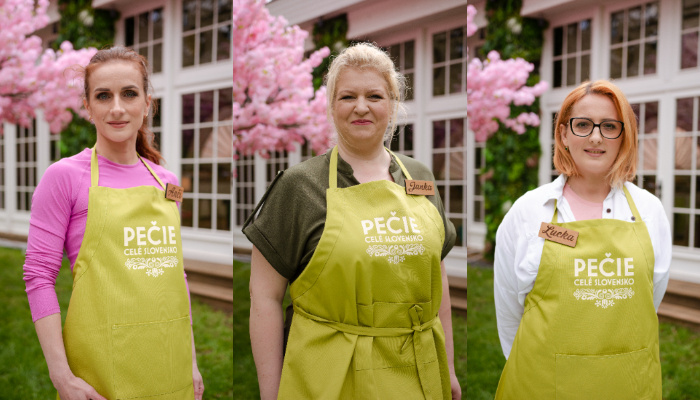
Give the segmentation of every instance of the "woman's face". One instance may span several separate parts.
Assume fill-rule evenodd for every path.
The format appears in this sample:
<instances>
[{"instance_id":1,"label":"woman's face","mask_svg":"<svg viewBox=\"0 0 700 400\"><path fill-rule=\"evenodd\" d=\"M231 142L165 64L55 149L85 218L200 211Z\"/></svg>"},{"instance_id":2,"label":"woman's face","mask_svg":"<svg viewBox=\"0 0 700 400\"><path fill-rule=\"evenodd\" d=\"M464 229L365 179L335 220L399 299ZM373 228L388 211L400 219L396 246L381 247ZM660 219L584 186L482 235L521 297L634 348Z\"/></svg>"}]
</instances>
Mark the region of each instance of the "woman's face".
<instances>
[{"instance_id":1,"label":"woman's face","mask_svg":"<svg viewBox=\"0 0 700 400\"><path fill-rule=\"evenodd\" d=\"M110 62L100 65L91 73L88 83L88 98L83 102L95 125L98 136L110 142L119 143L130 141L135 141L138 130L142 125L144 118L147 114L150 103L150 96L145 93L143 87L143 76L132 62Z\"/></svg>"},{"instance_id":2,"label":"woman's face","mask_svg":"<svg viewBox=\"0 0 700 400\"><path fill-rule=\"evenodd\" d=\"M585 177L603 177L607 175L617 157L623 139L624 133L616 139L607 139L602 136L599 127L594 128L592 134L587 137L581 137L573 134L567 120L567 125L560 125L562 141L567 146L579 173ZM580 99L573 107L570 118L588 118L596 124L609 120L621 121L613 102L609 97L597 94L589 94Z\"/></svg>"},{"instance_id":3,"label":"woman's face","mask_svg":"<svg viewBox=\"0 0 700 400\"><path fill-rule=\"evenodd\" d=\"M341 72L337 79L332 112L333 120L341 140L354 147L364 147L368 145L380 145L383 141L383 137L389 122L392 102L388 93L386 81L380 73L373 69L363 69L348 67Z\"/></svg>"}]
</instances>

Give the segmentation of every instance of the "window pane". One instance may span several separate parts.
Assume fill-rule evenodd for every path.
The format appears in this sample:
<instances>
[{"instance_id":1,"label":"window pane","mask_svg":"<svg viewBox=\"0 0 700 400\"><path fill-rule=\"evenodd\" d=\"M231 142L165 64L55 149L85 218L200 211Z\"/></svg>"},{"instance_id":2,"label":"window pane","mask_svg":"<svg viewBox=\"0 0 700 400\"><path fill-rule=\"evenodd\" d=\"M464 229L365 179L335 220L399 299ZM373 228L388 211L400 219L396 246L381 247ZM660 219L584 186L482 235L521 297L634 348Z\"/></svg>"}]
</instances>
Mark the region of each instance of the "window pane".
<instances>
[{"instance_id":1,"label":"window pane","mask_svg":"<svg viewBox=\"0 0 700 400\"><path fill-rule=\"evenodd\" d=\"M438 149L445 148L445 141L446 121L442 120L438 121L433 121L433 148Z\"/></svg>"},{"instance_id":2,"label":"window pane","mask_svg":"<svg viewBox=\"0 0 700 400\"><path fill-rule=\"evenodd\" d=\"M458 93L462 91L462 63L458 63L450 65L449 76L450 82L449 89L449 93Z\"/></svg>"},{"instance_id":3,"label":"window pane","mask_svg":"<svg viewBox=\"0 0 700 400\"><path fill-rule=\"evenodd\" d=\"M199 33L200 42L199 63L202 64L212 62L213 40L213 31L211 30Z\"/></svg>"},{"instance_id":4,"label":"window pane","mask_svg":"<svg viewBox=\"0 0 700 400\"><path fill-rule=\"evenodd\" d=\"M450 189L449 209L451 213L461 213L466 212L466 197L464 191L464 186L461 185L457 186L451 186Z\"/></svg>"},{"instance_id":5,"label":"window pane","mask_svg":"<svg viewBox=\"0 0 700 400\"><path fill-rule=\"evenodd\" d=\"M624 19L624 11L620 11L611 15L611 44L615 44L622 43L623 39Z\"/></svg>"},{"instance_id":6,"label":"window pane","mask_svg":"<svg viewBox=\"0 0 700 400\"><path fill-rule=\"evenodd\" d=\"M200 0L200 27L206 27L212 25L214 21L214 9L213 11L214 4L213 0Z\"/></svg>"},{"instance_id":7,"label":"window pane","mask_svg":"<svg viewBox=\"0 0 700 400\"><path fill-rule=\"evenodd\" d=\"M651 3L646 6L645 12L645 36L648 37L656 36L658 33L658 3Z\"/></svg>"},{"instance_id":8,"label":"window pane","mask_svg":"<svg viewBox=\"0 0 700 400\"><path fill-rule=\"evenodd\" d=\"M650 42L645 44L644 53L645 51L644 62L644 75L653 74L656 72L657 54L657 46L656 42Z\"/></svg>"},{"instance_id":9,"label":"window pane","mask_svg":"<svg viewBox=\"0 0 700 400\"><path fill-rule=\"evenodd\" d=\"M678 214L674 214L673 235L673 244L681 246L689 246L689 214Z\"/></svg>"},{"instance_id":10,"label":"window pane","mask_svg":"<svg viewBox=\"0 0 700 400\"><path fill-rule=\"evenodd\" d=\"M645 128L644 133L654 133L658 132L658 102L650 102L646 103L644 120Z\"/></svg>"},{"instance_id":11,"label":"window pane","mask_svg":"<svg viewBox=\"0 0 700 400\"><path fill-rule=\"evenodd\" d=\"M440 67L438 68L434 68L433 85L433 96L445 95L445 67Z\"/></svg>"},{"instance_id":12,"label":"window pane","mask_svg":"<svg viewBox=\"0 0 700 400\"><path fill-rule=\"evenodd\" d=\"M414 82L413 84L414 78L414 74L412 73L405 74L407 88L406 89L406 101L409 101L414 99Z\"/></svg>"},{"instance_id":13,"label":"window pane","mask_svg":"<svg viewBox=\"0 0 700 400\"><path fill-rule=\"evenodd\" d=\"M683 22L682 27L683 29L694 28L698 27L700 8L700 0L683 0Z\"/></svg>"},{"instance_id":14,"label":"window pane","mask_svg":"<svg viewBox=\"0 0 700 400\"><path fill-rule=\"evenodd\" d=\"M212 164L200 164L199 167L199 193L212 193L213 185L213 175Z\"/></svg>"},{"instance_id":15,"label":"window pane","mask_svg":"<svg viewBox=\"0 0 700 400\"><path fill-rule=\"evenodd\" d=\"M193 200L188 198L184 198L181 207L181 225L184 227L193 227Z\"/></svg>"},{"instance_id":16,"label":"window pane","mask_svg":"<svg viewBox=\"0 0 700 400\"><path fill-rule=\"evenodd\" d=\"M582 55L581 58L581 74L580 81L582 82L590 79L590 55Z\"/></svg>"},{"instance_id":17,"label":"window pane","mask_svg":"<svg viewBox=\"0 0 700 400\"><path fill-rule=\"evenodd\" d=\"M579 25L581 32L581 50L584 51L590 50L591 46L591 20L583 20Z\"/></svg>"},{"instance_id":18,"label":"window pane","mask_svg":"<svg viewBox=\"0 0 700 400\"><path fill-rule=\"evenodd\" d=\"M554 61L553 74L554 75L553 80L553 87L561 87L562 85L562 61L560 60L556 60L558 61Z\"/></svg>"},{"instance_id":19,"label":"window pane","mask_svg":"<svg viewBox=\"0 0 700 400\"><path fill-rule=\"evenodd\" d=\"M455 246L463 246L466 238L466 231L465 227L464 220L460 218L450 218L450 220L453 224L457 233L457 237L455 242Z\"/></svg>"},{"instance_id":20,"label":"window pane","mask_svg":"<svg viewBox=\"0 0 700 400\"><path fill-rule=\"evenodd\" d=\"M638 40L641 36L641 7L630 8L628 14L628 34L627 41Z\"/></svg>"},{"instance_id":21,"label":"window pane","mask_svg":"<svg viewBox=\"0 0 700 400\"><path fill-rule=\"evenodd\" d=\"M569 24L567 27L567 53L573 53L577 51L577 32L578 34L577 24Z\"/></svg>"},{"instance_id":22,"label":"window pane","mask_svg":"<svg viewBox=\"0 0 700 400\"><path fill-rule=\"evenodd\" d=\"M231 158L233 155L233 141L232 126L221 126L217 128L218 135L217 144L217 153L219 158Z\"/></svg>"},{"instance_id":23,"label":"window pane","mask_svg":"<svg viewBox=\"0 0 700 400\"><path fill-rule=\"evenodd\" d=\"M610 77L614 79L622 77L622 48L620 48L611 50L610 67Z\"/></svg>"},{"instance_id":24,"label":"window pane","mask_svg":"<svg viewBox=\"0 0 700 400\"><path fill-rule=\"evenodd\" d=\"M451 119L450 122L450 147L454 149L458 147L465 146L464 139L465 135L464 124L464 119Z\"/></svg>"},{"instance_id":25,"label":"window pane","mask_svg":"<svg viewBox=\"0 0 700 400\"><path fill-rule=\"evenodd\" d=\"M148 41L148 29L149 31L148 24L148 13L143 13L141 14L140 14L138 19L139 23L139 43L144 43Z\"/></svg>"},{"instance_id":26,"label":"window pane","mask_svg":"<svg viewBox=\"0 0 700 400\"><path fill-rule=\"evenodd\" d=\"M696 156L696 163L695 168L697 173L697 170L700 170L700 136L698 139L697 137ZM696 187L696 192L700 192L700 185L699 185L697 186ZM697 196L697 200L699 200L700 202L700 193L699 193L695 196ZM699 206L695 207L700 209L700 205L697 205Z\"/></svg>"},{"instance_id":27,"label":"window pane","mask_svg":"<svg viewBox=\"0 0 700 400\"><path fill-rule=\"evenodd\" d=\"M449 162L450 174L449 176L450 180L461 180L466 178L464 169L465 163L466 149L463 151L454 151L449 153L450 158Z\"/></svg>"},{"instance_id":28,"label":"window pane","mask_svg":"<svg viewBox=\"0 0 700 400\"><path fill-rule=\"evenodd\" d=\"M232 17L231 18L232 2L229 0L218 0L218 21L221 22L226 21L230 21Z\"/></svg>"},{"instance_id":29,"label":"window pane","mask_svg":"<svg viewBox=\"0 0 700 400\"><path fill-rule=\"evenodd\" d=\"M576 56L567 59L567 73L566 71L567 79L567 86L575 85L577 83L576 76Z\"/></svg>"},{"instance_id":30,"label":"window pane","mask_svg":"<svg viewBox=\"0 0 700 400\"><path fill-rule=\"evenodd\" d=\"M182 164L182 171L181 184L184 189L184 191L189 193L193 192L194 188L194 168L192 164Z\"/></svg>"},{"instance_id":31,"label":"window pane","mask_svg":"<svg viewBox=\"0 0 700 400\"><path fill-rule=\"evenodd\" d=\"M690 185L691 183L690 176L675 176L674 197L674 207L685 208L690 208Z\"/></svg>"},{"instance_id":32,"label":"window pane","mask_svg":"<svg viewBox=\"0 0 700 400\"><path fill-rule=\"evenodd\" d=\"M231 230L230 222L231 220L231 200L217 200L217 230L224 230L226 231Z\"/></svg>"},{"instance_id":33,"label":"window pane","mask_svg":"<svg viewBox=\"0 0 700 400\"><path fill-rule=\"evenodd\" d=\"M675 169L680 170L691 170L692 154L692 137L677 137L675 143Z\"/></svg>"},{"instance_id":34,"label":"window pane","mask_svg":"<svg viewBox=\"0 0 700 400\"><path fill-rule=\"evenodd\" d=\"M195 34L185 36L183 39L182 62L183 67L192 66L195 62L194 58L195 54Z\"/></svg>"},{"instance_id":35,"label":"window pane","mask_svg":"<svg viewBox=\"0 0 700 400\"><path fill-rule=\"evenodd\" d=\"M232 168L230 163L226 163L224 164L219 164L217 167L218 176L217 179L217 194L231 194L232 174Z\"/></svg>"},{"instance_id":36,"label":"window pane","mask_svg":"<svg viewBox=\"0 0 700 400\"><path fill-rule=\"evenodd\" d=\"M643 169L647 171L652 170L656 170L657 166L657 158L658 150L657 139L642 139L640 152L641 151L643 155Z\"/></svg>"},{"instance_id":37,"label":"window pane","mask_svg":"<svg viewBox=\"0 0 700 400\"><path fill-rule=\"evenodd\" d=\"M463 39L464 33L463 29L460 27L450 31L450 60L458 59L463 57L465 52Z\"/></svg>"},{"instance_id":38,"label":"window pane","mask_svg":"<svg viewBox=\"0 0 700 400\"><path fill-rule=\"evenodd\" d=\"M196 26L196 16L197 0L183 0L182 22L183 26L183 32L194 29Z\"/></svg>"},{"instance_id":39,"label":"window pane","mask_svg":"<svg viewBox=\"0 0 700 400\"><path fill-rule=\"evenodd\" d=\"M683 98L677 100L676 132L689 132L693 130L693 98Z\"/></svg>"},{"instance_id":40,"label":"window pane","mask_svg":"<svg viewBox=\"0 0 700 400\"><path fill-rule=\"evenodd\" d=\"M130 17L125 20L125 46L129 47L133 46L134 42L135 21L135 17Z\"/></svg>"},{"instance_id":41,"label":"window pane","mask_svg":"<svg viewBox=\"0 0 700 400\"><path fill-rule=\"evenodd\" d=\"M148 46L144 46L144 47L139 48L138 53L150 62L149 56L148 53Z\"/></svg>"},{"instance_id":42,"label":"window pane","mask_svg":"<svg viewBox=\"0 0 700 400\"><path fill-rule=\"evenodd\" d=\"M433 63L445 62L446 50L446 31L438 34L433 35Z\"/></svg>"},{"instance_id":43,"label":"window pane","mask_svg":"<svg viewBox=\"0 0 700 400\"><path fill-rule=\"evenodd\" d=\"M194 122L194 112L195 94L193 93L191 94L186 94L182 96L182 124L189 124Z\"/></svg>"},{"instance_id":44,"label":"window pane","mask_svg":"<svg viewBox=\"0 0 700 400\"><path fill-rule=\"evenodd\" d=\"M199 199L198 202L198 227L200 228L211 229L212 225L211 223L212 215L212 201L208 199Z\"/></svg>"},{"instance_id":45,"label":"window pane","mask_svg":"<svg viewBox=\"0 0 700 400\"><path fill-rule=\"evenodd\" d=\"M439 153L435 153L437 154L433 154L433 173L436 180L446 180L445 169L445 154Z\"/></svg>"},{"instance_id":46,"label":"window pane","mask_svg":"<svg viewBox=\"0 0 700 400\"><path fill-rule=\"evenodd\" d=\"M696 176L695 185L695 207L696 209L700 209L700 176ZM698 239L698 235L696 233L696 240ZM700 143L700 138L699 141Z\"/></svg>"},{"instance_id":47,"label":"window pane","mask_svg":"<svg viewBox=\"0 0 700 400\"><path fill-rule=\"evenodd\" d=\"M214 91L200 92L200 115L199 122L209 122L213 121L214 105Z\"/></svg>"},{"instance_id":48,"label":"window pane","mask_svg":"<svg viewBox=\"0 0 700 400\"><path fill-rule=\"evenodd\" d=\"M643 188L658 197L658 195L656 192L656 177L653 175L645 175L643 178Z\"/></svg>"},{"instance_id":49,"label":"window pane","mask_svg":"<svg viewBox=\"0 0 700 400\"><path fill-rule=\"evenodd\" d=\"M153 10L151 14L151 18L153 23L153 39L156 40L162 38L163 34L163 8L158 8L160 9Z\"/></svg>"},{"instance_id":50,"label":"window pane","mask_svg":"<svg viewBox=\"0 0 700 400\"><path fill-rule=\"evenodd\" d=\"M163 72L162 71L162 43L158 43L153 46L153 56L151 61L154 74L155 73Z\"/></svg>"},{"instance_id":51,"label":"window pane","mask_svg":"<svg viewBox=\"0 0 700 400\"><path fill-rule=\"evenodd\" d=\"M414 68L414 64L415 52L414 48L416 43L412 40L404 43L404 69L410 69Z\"/></svg>"},{"instance_id":52,"label":"window pane","mask_svg":"<svg viewBox=\"0 0 700 400\"><path fill-rule=\"evenodd\" d=\"M640 45L632 45L627 48L627 77L633 77L638 75L639 71L639 57Z\"/></svg>"},{"instance_id":53,"label":"window pane","mask_svg":"<svg viewBox=\"0 0 700 400\"><path fill-rule=\"evenodd\" d=\"M400 44L396 44L389 47L389 55L392 60L398 69L400 67L401 60L400 55L401 51L401 46Z\"/></svg>"},{"instance_id":54,"label":"window pane","mask_svg":"<svg viewBox=\"0 0 700 400\"><path fill-rule=\"evenodd\" d=\"M554 29L554 38L553 42L554 46L554 57L562 55L563 49L563 27L558 27Z\"/></svg>"},{"instance_id":55,"label":"window pane","mask_svg":"<svg viewBox=\"0 0 700 400\"><path fill-rule=\"evenodd\" d=\"M189 129L183 131L182 136L182 158L194 158L194 130Z\"/></svg>"},{"instance_id":56,"label":"window pane","mask_svg":"<svg viewBox=\"0 0 700 400\"><path fill-rule=\"evenodd\" d=\"M224 89L219 89L219 121L232 120L232 107L233 97L231 88Z\"/></svg>"},{"instance_id":57,"label":"window pane","mask_svg":"<svg viewBox=\"0 0 700 400\"><path fill-rule=\"evenodd\" d=\"M217 60L222 60L230 58L232 33L231 30L231 25L225 25L217 28Z\"/></svg>"},{"instance_id":58,"label":"window pane","mask_svg":"<svg viewBox=\"0 0 700 400\"><path fill-rule=\"evenodd\" d=\"M697 67L698 47L698 31L687 33L682 35L682 41L681 48L682 46L681 59L681 68L693 68Z\"/></svg>"},{"instance_id":59,"label":"window pane","mask_svg":"<svg viewBox=\"0 0 700 400\"><path fill-rule=\"evenodd\" d=\"M206 128L201 128L199 134L199 152L200 150L199 158L212 158L214 155L214 137L212 134L213 128L210 127Z\"/></svg>"},{"instance_id":60,"label":"window pane","mask_svg":"<svg viewBox=\"0 0 700 400\"><path fill-rule=\"evenodd\" d=\"M404 151L412 151L413 149L413 124L407 124L404 128L403 132L404 144Z\"/></svg>"}]
</instances>

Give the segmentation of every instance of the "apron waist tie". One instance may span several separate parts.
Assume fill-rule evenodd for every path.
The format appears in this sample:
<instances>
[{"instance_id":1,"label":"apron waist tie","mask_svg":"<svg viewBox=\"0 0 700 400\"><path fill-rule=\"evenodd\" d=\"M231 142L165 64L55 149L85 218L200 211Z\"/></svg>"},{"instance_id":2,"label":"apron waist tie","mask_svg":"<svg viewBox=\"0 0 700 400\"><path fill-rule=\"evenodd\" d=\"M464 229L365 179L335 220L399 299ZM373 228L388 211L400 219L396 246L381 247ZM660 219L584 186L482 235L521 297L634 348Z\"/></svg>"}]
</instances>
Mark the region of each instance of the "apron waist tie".
<instances>
[{"instance_id":1,"label":"apron waist tie","mask_svg":"<svg viewBox=\"0 0 700 400\"><path fill-rule=\"evenodd\" d=\"M338 331L351 334L370 339L374 337L394 337L406 335L411 335L403 344L401 352L407 348L408 340L412 337L418 375L425 398L429 400L433 398L427 383L426 358L427 352L422 351L431 343L432 329L438 320L437 316L426 322L421 324L423 310L420 306L415 305L409 309L412 324L412 328L390 328L359 326L330 320L308 313L293 303L294 312L306 318L323 324ZM358 344L357 364L371 369L371 341L369 346ZM373 381L364 383L373 383Z\"/></svg>"}]
</instances>

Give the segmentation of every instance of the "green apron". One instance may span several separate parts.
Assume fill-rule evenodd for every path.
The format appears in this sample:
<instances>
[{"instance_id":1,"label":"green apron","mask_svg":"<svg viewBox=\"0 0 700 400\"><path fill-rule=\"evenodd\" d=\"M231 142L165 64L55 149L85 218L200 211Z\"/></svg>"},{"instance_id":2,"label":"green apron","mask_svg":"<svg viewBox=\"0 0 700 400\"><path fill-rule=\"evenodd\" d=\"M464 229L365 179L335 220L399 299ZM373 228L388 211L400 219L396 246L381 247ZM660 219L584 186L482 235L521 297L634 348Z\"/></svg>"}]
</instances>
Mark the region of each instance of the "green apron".
<instances>
[{"instance_id":1,"label":"green apron","mask_svg":"<svg viewBox=\"0 0 700 400\"><path fill-rule=\"evenodd\" d=\"M499 382L496 399L568 399L625 400L661 399L661 376L659 354L658 321L653 302L653 280L654 256L649 234L628 191L623 189L634 217L633 223L609 218L557 224L556 202L552 223L579 232L578 241L574 248L546 240L535 284L525 300L524 313L509 357Z\"/></svg>"},{"instance_id":2,"label":"green apron","mask_svg":"<svg viewBox=\"0 0 700 400\"><path fill-rule=\"evenodd\" d=\"M406 195L404 187L385 180L369 182L342 189L337 188L337 146L331 153L325 227L317 247L308 265L290 287L294 313L285 356L278 399L440 399L450 397L450 382L445 349L444 332L438 316L442 293L440 259L444 238L444 228L439 211L423 196ZM411 179L403 164L395 157L405 176Z\"/></svg>"},{"instance_id":3,"label":"green apron","mask_svg":"<svg viewBox=\"0 0 700 400\"><path fill-rule=\"evenodd\" d=\"M181 246L179 213L175 202L164 198L164 191L151 186L117 189L97 186L99 177L97 155L93 148L91 163L91 185L89 192L88 213L84 237L73 270L73 289L63 332L66 353L71 371L91 385L106 399L190 400L194 398L192 374L192 351L188 296L185 284ZM162 182L149 166L141 160L162 187Z\"/></svg>"}]
</instances>

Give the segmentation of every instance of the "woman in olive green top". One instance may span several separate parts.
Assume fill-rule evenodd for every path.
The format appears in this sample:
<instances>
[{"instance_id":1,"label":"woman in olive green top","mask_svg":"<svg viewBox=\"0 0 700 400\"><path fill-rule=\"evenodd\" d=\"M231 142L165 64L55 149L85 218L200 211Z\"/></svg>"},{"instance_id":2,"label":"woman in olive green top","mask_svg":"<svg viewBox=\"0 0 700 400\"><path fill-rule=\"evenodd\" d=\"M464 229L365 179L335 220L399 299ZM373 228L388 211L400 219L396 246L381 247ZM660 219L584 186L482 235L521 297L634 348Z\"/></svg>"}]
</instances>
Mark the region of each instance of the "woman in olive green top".
<instances>
[{"instance_id":1,"label":"woman in olive green top","mask_svg":"<svg viewBox=\"0 0 700 400\"><path fill-rule=\"evenodd\" d=\"M385 52L370 44L358 44L347 49L332 62L328 76L328 112L338 134L338 145L329 152L286 170L273 182L264 197L259 218L245 225L244 232L255 246L252 255L250 333L262 399L322 399L339 398L424 399L461 398L461 390L454 371L450 303L443 259L452 247L456 236L453 225L446 219L438 194L406 194L406 180L434 181L431 171L417 161L387 151L383 145L395 128L403 90L403 79ZM288 284L292 300L285 333L281 302Z\"/></svg>"}]
</instances>

